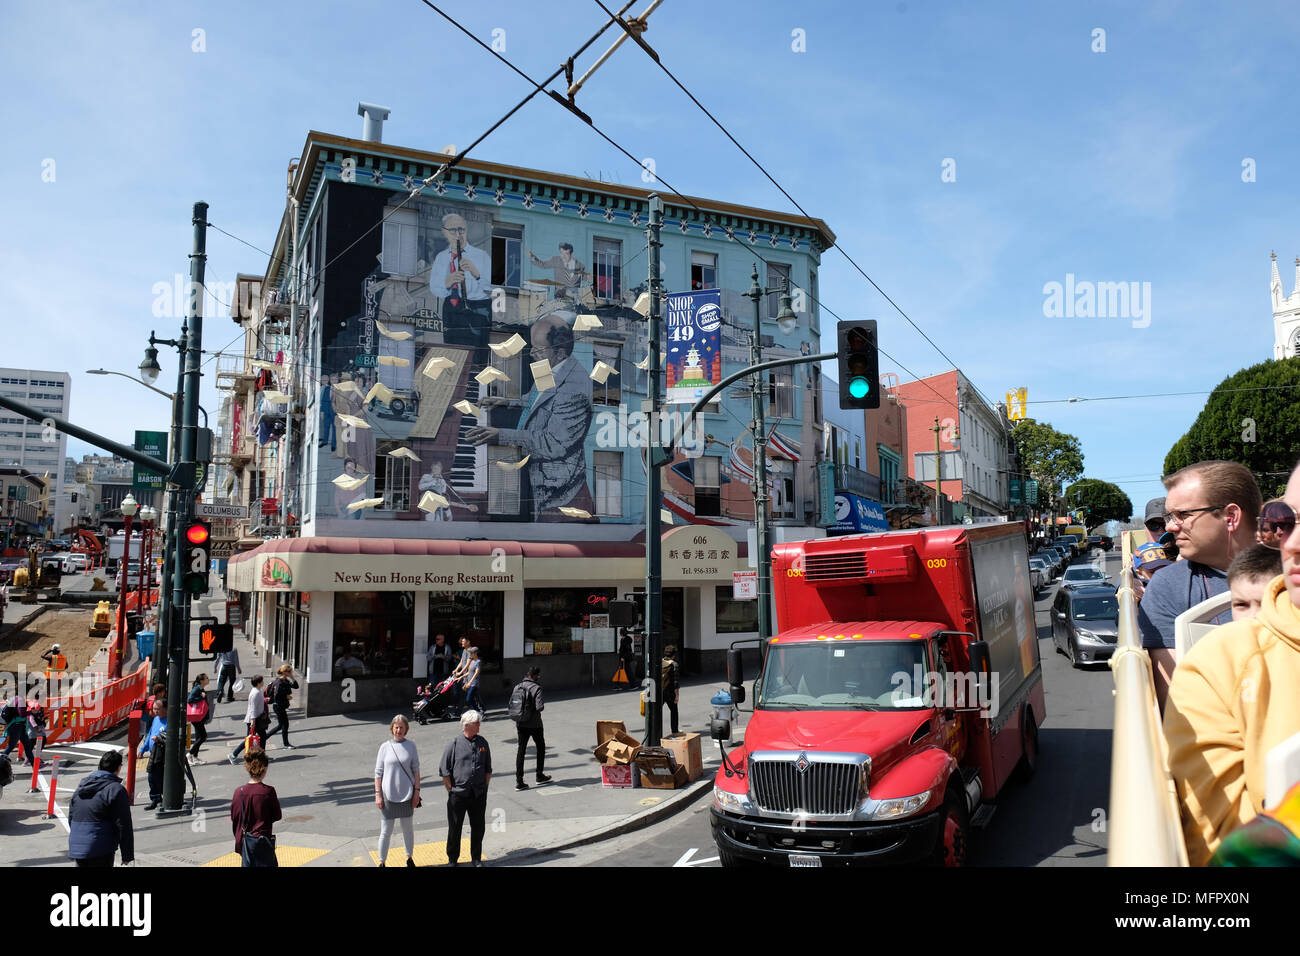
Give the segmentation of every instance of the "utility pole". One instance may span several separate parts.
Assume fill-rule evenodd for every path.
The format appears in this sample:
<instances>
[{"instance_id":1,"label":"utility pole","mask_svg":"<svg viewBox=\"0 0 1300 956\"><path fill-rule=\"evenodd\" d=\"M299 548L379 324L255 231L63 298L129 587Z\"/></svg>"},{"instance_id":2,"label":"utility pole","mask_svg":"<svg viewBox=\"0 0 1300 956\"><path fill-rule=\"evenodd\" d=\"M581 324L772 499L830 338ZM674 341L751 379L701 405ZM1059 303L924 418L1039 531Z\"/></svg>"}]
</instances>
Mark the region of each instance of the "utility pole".
<instances>
[{"instance_id":1,"label":"utility pole","mask_svg":"<svg viewBox=\"0 0 1300 956\"><path fill-rule=\"evenodd\" d=\"M771 593L770 545L768 523L768 496L766 482L766 429L763 402L762 375L756 374L751 384L751 427L754 438L755 518L756 524L757 566L758 638L765 654L766 643L771 636L770 605ZM761 300L764 293L758 282L758 276L755 262L751 278L751 288L747 294L753 302L753 326L751 334L751 367L762 364L761 341Z\"/></svg>"},{"instance_id":2,"label":"utility pole","mask_svg":"<svg viewBox=\"0 0 1300 956\"><path fill-rule=\"evenodd\" d=\"M168 531L173 550L172 611L174 618L169 633L168 707L167 712L168 743L164 768L163 807L164 811L181 811L184 797L185 739L185 700L188 678L188 655L190 640L190 595L184 592L186 550L177 537L192 520L196 489L191 478L190 487L181 491L176 524ZM202 330L202 296L195 291L204 289L206 254L207 203L199 201L193 205L193 251L190 257L190 291L187 312L187 334L183 335L183 390L177 396L183 400L178 461L183 469L192 470L196 464Z\"/></svg>"},{"instance_id":3,"label":"utility pole","mask_svg":"<svg viewBox=\"0 0 1300 956\"><path fill-rule=\"evenodd\" d=\"M150 685L165 681L165 661L169 659L169 644L173 630L171 586L176 537L178 489L165 489L167 497L163 543L163 564L160 582L160 602L158 620L158 632L151 666ZM184 356L182 351L178 362L177 386L172 405L173 410L169 461L174 464L180 461L180 437L185 370ZM151 331L149 350L160 344L183 349L189 326L183 321L180 340L158 340Z\"/></svg>"},{"instance_id":4,"label":"utility pole","mask_svg":"<svg viewBox=\"0 0 1300 956\"><path fill-rule=\"evenodd\" d=\"M660 271L662 241L663 199L656 193L649 197L650 220L648 229L650 310L648 317L648 399L643 410L648 414L650 440L647 444L646 541L646 651L649 698L646 714L646 744L653 747L659 746L662 732L662 623L661 472L656 457L659 432L661 330L662 286Z\"/></svg>"},{"instance_id":5,"label":"utility pole","mask_svg":"<svg viewBox=\"0 0 1300 956\"><path fill-rule=\"evenodd\" d=\"M942 509L941 505L942 497L941 487L942 483L942 462L940 440L941 427L937 415L934 420L934 425L931 430L936 434L936 471L935 494L935 525L942 525Z\"/></svg>"}]
</instances>

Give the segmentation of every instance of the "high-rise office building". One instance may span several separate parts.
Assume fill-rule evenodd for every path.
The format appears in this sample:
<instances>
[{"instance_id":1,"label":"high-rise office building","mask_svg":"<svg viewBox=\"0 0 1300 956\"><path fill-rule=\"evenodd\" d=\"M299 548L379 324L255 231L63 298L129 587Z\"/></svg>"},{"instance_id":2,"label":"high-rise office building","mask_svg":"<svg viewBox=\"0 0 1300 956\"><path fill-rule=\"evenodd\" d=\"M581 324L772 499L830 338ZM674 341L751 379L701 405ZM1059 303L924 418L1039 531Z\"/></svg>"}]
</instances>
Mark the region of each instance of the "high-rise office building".
<instances>
[{"instance_id":1,"label":"high-rise office building","mask_svg":"<svg viewBox=\"0 0 1300 956\"><path fill-rule=\"evenodd\" d=\"M52 534L61 534L67 519L65 512L67 503L57 494L65 462L67 438L64 434L23 418L8 410L0 409L0 465L21 467L38 476L48 475L45 485L49 499L46 505L46 513L51 521L47 529ZM67 372L0 368L0 394L20 400L54 416L66 419L69 411L70 377Z\"/></svg>"}]
</instances>

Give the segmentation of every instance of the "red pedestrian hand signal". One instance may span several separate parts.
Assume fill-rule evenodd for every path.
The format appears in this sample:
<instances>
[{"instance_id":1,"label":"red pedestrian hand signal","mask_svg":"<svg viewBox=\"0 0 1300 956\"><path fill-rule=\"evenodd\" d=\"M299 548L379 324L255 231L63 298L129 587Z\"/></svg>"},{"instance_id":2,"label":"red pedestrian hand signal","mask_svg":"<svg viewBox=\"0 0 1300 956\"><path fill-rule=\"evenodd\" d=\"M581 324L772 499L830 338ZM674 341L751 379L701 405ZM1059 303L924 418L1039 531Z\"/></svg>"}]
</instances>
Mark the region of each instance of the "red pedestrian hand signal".
<instances>
[{"instance_id":1,"label":"red pedestrian hand signal","mask_svg":"<svg viewBox=\"0 0 1300 956\"><path fill-rule=\"evenodd\" d=\"M205 654L224 653L233 649L233 625L212 623L203 625L200 629L199 636L200 651Z\"/></svg>"}]
</instances>

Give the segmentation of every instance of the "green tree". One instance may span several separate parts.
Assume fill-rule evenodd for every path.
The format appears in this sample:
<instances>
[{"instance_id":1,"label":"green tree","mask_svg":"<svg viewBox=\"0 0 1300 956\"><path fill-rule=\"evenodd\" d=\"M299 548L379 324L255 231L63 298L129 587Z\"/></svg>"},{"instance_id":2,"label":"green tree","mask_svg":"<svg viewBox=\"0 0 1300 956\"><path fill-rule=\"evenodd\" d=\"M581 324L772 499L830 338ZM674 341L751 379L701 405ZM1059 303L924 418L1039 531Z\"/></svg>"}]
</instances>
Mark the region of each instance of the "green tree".
<instances>
[{"instance_id":1,"label":"green tree","mask_svg":"<svg viewBox=\"0 0 1300 956\"><path fill-rule=\"evenodd\" d=\"M1256 364L1228 376L1214 389L1202 410L1186 433L1171 448L1164 462L1165 474L1202 460L1226 460L1243 463L1254 473L1265 499L1281 495L1287 478L1295 465L1300 435L1300 357Z\"/></svg>"},{"instance_id":2,"label":"green tree","mask_svg":"<svg viewBox=\"0 0 1300 956\"><path fill-rule=\"evenodd\" d=\"M1062 487L1078 479L1084 470L1083 457L1077 437L1057 431L1049 425L1029 419L1017 421L1012 432L1022 470L1039 483L1040 505L1045 505L1058 512Z\"/></svg>"},{"instance_id":3,"label":"green tree","mask_svg":"<svg viewBox=\"0 0 1300 956\"><path fill-rule=\"evenodd\" d=\"M1131 519L1133 511L1132 501L1118 486L1101 480L1084 478L1069 486L1064 495L1065 506L1071 510L1082 508L1087 510L1084 522L1089 531L1112 520L1126 523Z\"/></svg>"}]
</instances>

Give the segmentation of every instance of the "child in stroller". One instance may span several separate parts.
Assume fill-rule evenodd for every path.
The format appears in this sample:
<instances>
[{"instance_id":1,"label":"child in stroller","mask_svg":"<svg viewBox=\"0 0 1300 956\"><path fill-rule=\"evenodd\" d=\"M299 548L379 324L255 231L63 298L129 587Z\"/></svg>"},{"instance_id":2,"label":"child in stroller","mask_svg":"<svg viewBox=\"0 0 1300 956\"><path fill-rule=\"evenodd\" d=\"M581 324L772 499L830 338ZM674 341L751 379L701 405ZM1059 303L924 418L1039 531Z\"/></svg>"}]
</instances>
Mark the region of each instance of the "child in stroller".
<instances>
[{"instance_id":1,"label":"child in stroller","mask_svg":"<svg viewBox=\"0 0 1300 956\"><path fill-rule=\"evenodd\" d=\"M417 692L420 696L413 702L413 718L421 725L437 720L458 720L460 715L455 705L455 678L449 677L439 683L417 687Z\"/></svg>"}]
</instances>

